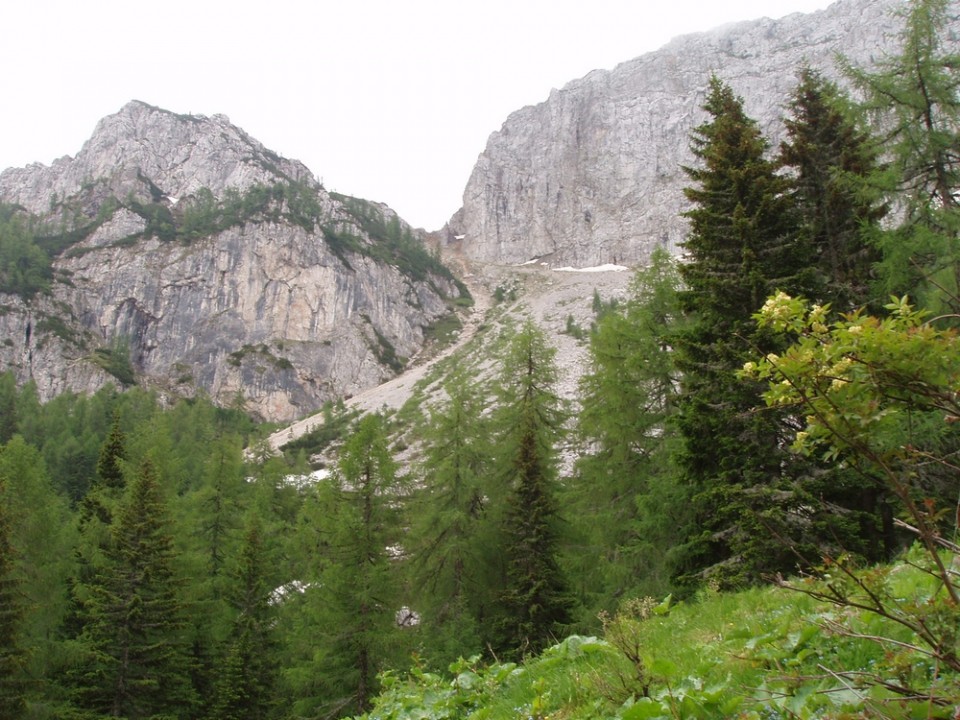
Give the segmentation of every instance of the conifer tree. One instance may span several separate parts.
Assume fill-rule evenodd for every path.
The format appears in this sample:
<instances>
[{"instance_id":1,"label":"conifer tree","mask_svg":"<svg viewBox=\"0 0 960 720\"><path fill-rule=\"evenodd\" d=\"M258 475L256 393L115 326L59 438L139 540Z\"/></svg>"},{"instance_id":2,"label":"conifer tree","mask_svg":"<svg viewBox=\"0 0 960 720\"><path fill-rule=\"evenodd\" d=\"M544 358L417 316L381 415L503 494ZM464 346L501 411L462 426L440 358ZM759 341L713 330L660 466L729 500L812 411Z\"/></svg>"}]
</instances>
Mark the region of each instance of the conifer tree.
<instances>
[{"instance_id":1,"label":"conifer tree","mask_svg":"<svg viewBox=\"0 0 960 720\"><path fill-rule=\"evenodd\" d=\"M945 307L957 313L957 299L960 295L960 175L960 57L943 47L949 25L948 0L917 0L904 9L905 23L901 52L880 62L875 70L867 71L847 64L846 70L866 96L865 108L873 114L886 151L891 158L888 171L877 179L884 184L898 212L904 211L904 220L896 228L876 233L876 240L883 252L883 297L910 293L938 312Z\"/></svg>"},{"instance_id":2,"label":"conifer tree","mask_svg":"<svg viewBox=\"0 0 960 720\"><path fill-rule=\"evenodd\" d=\"M694 130L692 148L699 165L683 169L694 184L684 190L693 207L686 214L691 226L684 245L687 262L680 266L685 285L679 300L691 323L675 336L678 368L683 372L677 425L683 442L677 460L682 479L691 495L692 524L688 529L677 574L692 582L709 574L728 584L757 581L764 572L795 566L793 552L772 534L783 534L791 505L790 494L793 488L787 475L781 422L776 413L764 410L759 384L736 378L736 372L757 349L772 350L751 317L774 289L802 287L809 258L796 240L796 218L787 193L787 180L777 174L775 163L765 157L769 145L731 88L713 76L704 107L710 118Z\"/></svg>"},{"instance_id":3,"label":"conifer tree","mask_svg":"<svg viewBox=\"0 0 960 720\"><path fill-rule=\"evenodd\" d=\"M577 464L577 473L563 499L574 508L575 525L580 529L579 549L575 554L579 594L591 604L591 610L608 609L614 597L627 593L666 595L669 590L669 574L663 562L675 540L673 536L683 504L662 494L676 485L667 451L673 431L669 421L675 409L677 375L668 338L679 320L678 293L680 281L676 263L666 250L658 249L651 257L650 266L635 273L627 302L602 317L590 341L590 369L581 380L582 406L577 425L585 449ZM655 513L641 515L641 495L657 506Z\"/></svg>"},{"instance_id":4,"label":"conifer tree","mask_svg":"<svg viewBox=\"0 0 960 720\"><path fill-rule=\"evenodd\" d=\"M24 599L22 588L22 580L17 571L17 556L12 543L12 531L5 477L0 472L0 720L19 720L24 716L26 708L24 674L24 667L26 658L21 636L21 626L23 621Z\"/></svg>"},{"instance_id":5,"label":"conifer tree","mask_svg":"<svg viewBox=\"0 0 960 720\"><path fill-rule=\"evenodd\" d=\"M147 718L161 716L179 717L187 713L195 701L189 681L189 659L186 647L183 611L177 596L179 585L174 570L175 560L172 539L168 532L165 505L157 476L149 459L143 461L111 525L111 541L105 552L103 564L95 568L95 575L86 591L82 615L83 631L80 640L85 652L84 663L74 673L76 706L82 717L102 717Z\"/></svg>"},{"instance_id":6,"label":"conifer tree","mask_svg":"<svg viewBox=\"0 0 960 720\"><path fill-rule=\"evenodd\" d=\"M101 446L96 467L96 477L89 488L81 503L81 525L95 520L107 526L112 522L114 508L122 495L125 487L125 478L123 466L127 456L126 443L126 436L121 427L119 413L115 411L109 433Z\"/></svg>"},{"instance_id":7,"label":"conifer tree","mask_svg":"<svg viewBox=\"0 0 960 720\"><path fill-rule=\"evenodd\" d=\"M480 650L477 622L492 605L481 540L487 502L485 488L491 450L486 423L482 417L486 397L474 378L456 370L444 385L448 398L442 407L431 411L421 470L421 486L415 496L410 541L413 587L417 589L416 607L421 616L425 630L431 633L430 647L435 655L442 655L435 646L448 646L448 663L460 656L467 657Z\"/></svg>"},{"instance_id":8,"label":"conifer tree","mask_svg":"<svg viewBox=\"0 0 960 720\"><path fill-rule=\"evenodd\" d=\"M837 87L809 67L802 70L789 106L792 115L785 119L787 138L780 146L780 162L793 171L791 196L801 216L800 242L807 243L812 252L811 267L816 273L807 298L822 306L829 306L834 317L882 300L874 296L874 268L881 258L879 250L868 241L887 210L872 185L878 169L878 148L873 138L854 121L850 105ZM803 477L803 489L811 499L809 506L823 509L811 519L824 542L875 562L886 558L894 551L893 512L880 478L853 471L847 462L822 463L811 460Z\"/></svg>"},{"instance_id":9,"label":"conifer tree","mask_svg":"<svg viewBox=\"0 0 960 720\"><path fill-rule=\"evenodd\" d=\"M561 400L556 394L557 370L554 362L555 350L550 348L542 331L528 320L512 340L502 369L495 425L499 467L497 471L506 494L502 533L506 565L503 591L500 596L501 614L496 624L495 648L504 655L517 657L537 652L560 637L572 620L573 598L559 563L560 544L559 517L556 496L558 449L563 436L564 415Z\"/></svg>"},{"instance_id":10,"label":"conifer tree","mask_svg":"<svg viewBox=\"0 0 960 720\"><path fill-rule=\"evenodd\" d=\"M377 674L392 662L399 645L395 616L401 606L398 568L388 549L399 548L400 525L397 505L399 489L396 465L389 451L383 417L371 414L363 418L341 448L335 474L317 487L316 495L306 508L307 534L315 538L309 551L318 567L306 594L308 626L296 631L307 644L306 658L290 671L298 698L293 710L301 715L333 717L366 712L378 689Z\"/></svg>"},{"instance_id":11,"label":"conifer tree","mask_svg":"<svg viewBox=\"0 0 960 720\"><path fill-rule=\"evenodd\" d=\"M255 517L249 523L235 568L232 573L233 586L230 593L230 603L235 614L232 629L224 650L210 720L263 720L268 717L276 701L277 666L275 628L275 612L270 603L271 585L268 581L267 559L260 524Z\"/></svg>"},{"instance_id":12,"label":"conifer tree","mask_svg":"<svg viewBox=\"0 0 960 720\"><path fill-rule=\"evenodd\" d=\"M852 110L836 85L808 66L802 70L788 107L791 114L784 121L788 138L780 146L780 163L793 170L790 194L800 216L799 242L806 244L811 256L811 270L815 271L809 300L823 304L829 303L835 313L849 312L870 302L875 264L881 259L878 250L867 241L868 229L876 226L887 210L871 190L868 181L878 170L878 148L872 137L851 118Z\"/></svg>"}]
</instances>

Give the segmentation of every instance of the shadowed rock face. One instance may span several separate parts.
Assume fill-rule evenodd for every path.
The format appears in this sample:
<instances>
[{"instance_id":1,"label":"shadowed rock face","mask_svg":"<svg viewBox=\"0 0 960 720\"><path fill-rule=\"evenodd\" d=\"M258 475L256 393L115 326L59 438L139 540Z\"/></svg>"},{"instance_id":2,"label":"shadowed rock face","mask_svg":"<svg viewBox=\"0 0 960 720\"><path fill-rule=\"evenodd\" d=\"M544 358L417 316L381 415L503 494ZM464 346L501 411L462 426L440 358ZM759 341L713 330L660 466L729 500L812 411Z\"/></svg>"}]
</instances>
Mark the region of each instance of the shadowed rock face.
<instances>
[{"instance_id":1,"label":"shadowed rock face","mask_svg":"<svg viewBox=\"0 0 960 720\"><path fill-rule=\"evenodd\" d=\"M114 354L124 355L141 383L181 396L202 392L225 404L242 395L247 407L269 421L291 420L318 408L326 400L358 392L391 376L402 359L414 355L424 343L423 328L449 312L448 301L459 294L449 274L405 271L391 259L388 238L411 232L388 207L328 194L302 164L279 157L221 117L181 116L135 101L102 121L77 156L58 159L52 166L33 165L0 173L0 201L17 205L41 220L50 233L70 238L53 265L57 279L50 294L28 300L0 294L0 334L9 340L0 347L0 370L13 369L20 382L34 380L43 399L67 390L93 391L116 378L103 368ZM211 206L239 205L247 193L266 188L296 188L296 199L278 192L235 222L220 222L189 238L182 236L185 210L203 196ZM293 211L294 202L308 202L312 221ZM328 241L332 232L343 241L333 249Z\"/></svg>"},{"instance_id":2,"label":"shadowed rock face","mask_svg":"<svg viewBox=\"0 0 960 720\"><path fill-rule=\"evenodd\" d=\"M553 92L545 102L512 113L498 132L492 133L464 191L463 205L445 227L446 242L458 244L465 256L490 262L521 263L537 258L556 265L586 266L646 261L655 246L665 246L676 251L687 230L680 213L688 207L681 191L687 180L680 167L694 162L689 149L691 130L706 118L701 108L711 74L716 74L744 98L746 109L774 143L779 143L782 111L804 62L837 78L836 53L864 66L897 49L902 22L893 12L906 4L897 0L840 0L824 11L734 24L706 33L679 37L659 50L626 62L610 71L596 71Z\"/></svg>"}]
</instances>

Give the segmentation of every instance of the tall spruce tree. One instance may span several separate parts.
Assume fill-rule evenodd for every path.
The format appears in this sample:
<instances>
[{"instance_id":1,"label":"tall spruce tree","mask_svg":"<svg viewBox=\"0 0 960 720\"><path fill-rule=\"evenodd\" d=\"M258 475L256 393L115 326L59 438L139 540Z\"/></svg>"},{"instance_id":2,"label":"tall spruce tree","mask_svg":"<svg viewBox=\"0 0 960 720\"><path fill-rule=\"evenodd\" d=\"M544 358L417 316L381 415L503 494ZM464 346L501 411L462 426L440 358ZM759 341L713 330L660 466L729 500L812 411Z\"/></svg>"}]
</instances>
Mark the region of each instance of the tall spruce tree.
<instances>
[{"instance_id":1,"label":"tall spruce tree","mask_svg":"<svg viewBox=\"0 0 960 720\"><path fill-rule=\"evenodd\" d=\"M791 172L791 196L800 214L800 241L809 245L814 281L808 292L808 299L822 306L830 305L832 317L869 305L879 305L882 298L873 297L875 268L882 255L869 241L888 209L874 188L874 176L880 171L877 142L855 121L853 109L838 87L813 70L804 68L789 104L790 116L785 119L787 138L780 146L780 162ZM822 509L810 519L823 544L837 546L875 563L888 557L894 550L893 509L880 478L854 471L848 462L822 463L811 458L802 479L803 489L812 500L806 507Z\"/></svg>"},{"instance_id":2,"label":"tall spruce tree","mask_svg":"<svg viewBox=\"0 0 960 720\"><path fill-rule=\"evenodd\" d=\"M175 575L173 543L167 528L166 510L158 478L150 460L144 460L116 514L102 564L94 568L95 575L86 589L82 612L83 630L80 639L84 654L83 664L74 672L75 704L81 717L120 717L125 718L182 717L188 714L195 701L189 678L190 661L186 646L184 612L178 598L179 583Z\"/></svg>"},{"instance_id":3,"label":"tall spruce tree","mask_svg":"<svg viewBox=\"0 0 960 720\"><path fill-rule=\"evenodd\" d=\"M109 433L100 448L96 468L96 475L81 502L81 526L94 521L108 526L112 521L115 507L123 493L126 482L123 467L127 457L126 436L121 426L120 413L115 410Z\"/></svg>"},{"instance_id":4,"label":"tall spruce tree","mask_svg":"<svg viewBox=\"0 0 960 720\"><path fill-rule=\"evenodd\" d=\"M854 120L852 107L835 84L825 79L819 72L807 67L802 70L788 106L790 115L784 119L787 138L780 145L779 163L792 171L790 193L800 217L799 241L808 247L813 275L809 300L830 305L835 313L849 312L872 301L874 266L880 259L880 252L867 240L870 227L876 227L888 210L875 192L871 192L870 179L878 170L878 146L873 137Z\"/></svg>"},{"instance_id":5,"label":"tall spruce tree","mask_svg":"<svg viewBox=\"0 0 960 720\"><path fill-rule=\"evenodd\" d=\"M916 0L903 10L905 25L900 53L883 60L873 70L867 71L847 64L846 70L866 96L865 108L873 114L891 164L879 181L885 185L896 210L905 214L897 227L875 233L884 257L882 267L883 295L909 293L934 310L960 311L960 197L957 192L960 182L960 56L944 48L950 18L948 0Z\"/></svg>"},{"instance_id":6,"label":"tall spruce tree","mask_svg":"<svg viewBox=\"0 0 960 720\"><path fill-rule=\"evenodd\" d=\"M769 145L731 88L712 76L704 108L710 117L692 133L692 151L699 165L684 169L693 184L684 190L693 207L685 214L691 224L684 246L687 262L680 267L685 286L680 295L681 307L689 318L689 325L675 335L678 368L683 372L677 424L683 443L677 459L682 479L690 490L693 520L680 553L679 576L692 583L711 575L725 585L757 581L765 572L794 567L793 551L774 535L790 534L786 525L799 500L791 500L793 487L788 475L782 423L776 412L765 410L759 383L739 379L736 373L757 350L775 350L751 317L777 287L794 291L804 284L803 270L809 266L809 256L796 239L796 216L787 192L787 180L776 173L776 164L765 156Z\"/></svg>"},{"instance_id":7,"label":"tall spruce tree","mask_svg":"<svg viewBox=\"0 0 960 720\"><path fill-rule=\"evenodd\" d=\"M259 521L255 516L249 522L239 554L232 571L229 599L234 615L230 636L224 646L210 716L211 720L266 720L276 704L276 686L278 681L276 623L276 612L270 600L273 587L269 581L266 551Z\"/></svg>"},{"instance_id":8,"label":"tall spruce tree","mask_svg":"<svg viewBox=\"0 0 960 720\"><path fill-rule=\"evenodd\" d=\"M561 401L556 392L557 373L554 360L555 350L548 346L544 333L530 321L526 321L512 340L502 368L497 411L494 420L499 467L496 471L506 492L502 532L505 564L504 588L500 597L501 613L496 624L497 636L491 644L503 655L515 657L537 652L561 636L573 619L573 596L560 566L560 521L557 504L558 453L565 419Z\"/></svg>"}]
</instances>

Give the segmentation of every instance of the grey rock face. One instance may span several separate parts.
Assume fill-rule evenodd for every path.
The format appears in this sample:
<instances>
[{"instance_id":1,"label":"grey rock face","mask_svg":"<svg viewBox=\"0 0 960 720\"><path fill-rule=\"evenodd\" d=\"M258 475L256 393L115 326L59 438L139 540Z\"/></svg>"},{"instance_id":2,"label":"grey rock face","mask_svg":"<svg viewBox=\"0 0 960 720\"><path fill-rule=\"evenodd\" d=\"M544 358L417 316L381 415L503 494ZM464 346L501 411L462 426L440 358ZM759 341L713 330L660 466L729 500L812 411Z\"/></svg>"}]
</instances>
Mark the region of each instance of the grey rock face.
<instances>
[{"instance_id":1,"label":"grey rock face","mask_svg":"<svg viewBox=\"0 0 960 720\"><path fill-rule=\"evenodd\" d=\"M680 166L691 165L690 132L706 118L701 108L711 74L716 74L745 99L745 108L774 143L779 142L783 109L803 63L822 70L829 76L837 77L837 52L864 66L896 49L903 21L893 13L906 5L899 0L841 0L823 11L728 25L708 33L679 37L655 52L637 58L608 71L596 71L553 92L545 102L512 113L500 130L491 135L464 190L463 205L445 227L445 241L459 246L467 257L490 262L517 263L538 259L557 265L585 266L643 262L657 245L676 250L686 234L686 224L680 214L687 206L682 190L687 180Z\"/></svg>"},{"instance_id":2,"label":"grey rock face","mask_svg":"<svg viewBox=\"0 0 960 720\"><path fill-rule=\"evenodd\" d=\"M0 294L0 370L13 369L19 381L34 380L43 400L66 390L89 392L116 380L107 360L119 354L141 382L176 396L203 392L225 405L242 396L247 408L267 420L288 421L318 409L325 400L358 392L391 376L398 362L417 353L424 341L424 328L450 311L447 301L459 295L451 277L428 273L414 278L369 249L382 241L370 236L363 217L410 232L388 207L327 194L304 166L273 154L222 117L179 116L135 101L102 121L76 158L61 158L50 167L35 165L0 173L0 198L82 238L57 257L52 292L29 300ZM316 228L290 218L289 199L274 199L271 212L256 212L196 239L161 237L142 209L171 218L206 190L217 200L240 197L251 188L287 185L295 181L322 216ZM327 229L349 236L352 246L333 251L324 236Z\"/></svg>"}]
</instances>

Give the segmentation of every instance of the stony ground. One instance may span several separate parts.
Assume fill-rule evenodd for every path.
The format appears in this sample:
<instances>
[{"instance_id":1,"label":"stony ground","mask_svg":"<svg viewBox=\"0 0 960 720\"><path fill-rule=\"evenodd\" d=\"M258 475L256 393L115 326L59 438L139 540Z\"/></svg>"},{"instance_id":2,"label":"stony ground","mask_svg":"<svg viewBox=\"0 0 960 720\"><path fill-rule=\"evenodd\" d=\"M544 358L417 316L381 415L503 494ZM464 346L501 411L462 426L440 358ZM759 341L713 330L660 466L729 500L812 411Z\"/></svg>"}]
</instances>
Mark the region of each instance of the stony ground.
<instances>
[{"instance_id":1,"label":"stony ground","mask_svg":"<svg viewBox=\"0 0 960 720\"><path fill-rule=\"evenodd\" d=\"M613 267L557 270L538 265L509 266L460 263L461 278L468 286L476 304L462 316L463 327L454 343L434 355L423 354L412 359L405 372L390 381L355 395L344 403L348 408L371 412L382 409L397 410L411 397L415 385L426 376L437 363L463 350L483 323L497 323L509 318L516 320L529 316L543 328L557 351L560 396L571 399L577 395L577 384L587 365L587 342L566 332L569 317L575 327L588 331L595 316L593 308L595 291L604 302L624 297L633 272ZM322 414L317 414L298 421L270 436L267 441L274 451L311 430L322 421ZM497 312L493 312L498 287L506 294Z\"/></svg>"}]
</instances>

